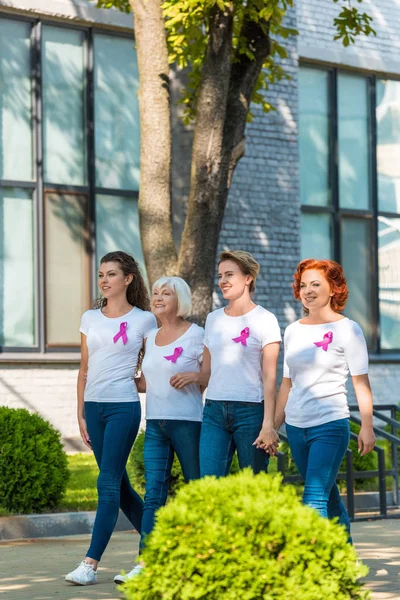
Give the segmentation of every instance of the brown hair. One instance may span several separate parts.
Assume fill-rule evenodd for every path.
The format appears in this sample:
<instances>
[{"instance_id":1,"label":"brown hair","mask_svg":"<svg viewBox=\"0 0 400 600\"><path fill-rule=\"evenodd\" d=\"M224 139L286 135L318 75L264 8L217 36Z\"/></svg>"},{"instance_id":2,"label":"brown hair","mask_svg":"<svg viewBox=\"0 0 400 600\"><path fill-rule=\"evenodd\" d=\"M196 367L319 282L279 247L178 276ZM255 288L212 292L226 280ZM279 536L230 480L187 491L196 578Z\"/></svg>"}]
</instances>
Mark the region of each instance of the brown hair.
<instances>
[{"instance_id":1,"label":"brown hair","mask_svg":"<svg viewBox=\"0 0 400 600\"><path fill-rule=\"evenodd\" d=\"M248 275L252 277L252 280L249 287L249 292L251 293L255 291L255 282L260 270L260 266L259 264L250 253L240 250L234 250L230 251L224 251L220 253L218 263L218 267L221 262L228 260L235 262L239 267L241 271L244 275Z\"/></svg>"},{"instance_id":2,"label":"brown hair","mask_svg":"<svg viewBox=\"0 0 400 600\"><path fill-rule=\"evenodd\" d=\"M119 263L121 269L125 276L132 274L133 278L132 282L128 285L126 292L126 296L128 303L141 309L146 311L150 311L150 304L149 295L137 261L131 255L121 251L114 251L107 254L101 258L100 263L115 262ZM107 303L107 299L101 297L95 301L95 308L103 308Z\"/></svg>"},{"instance_id":3,"label":"brown hair","mask_svg":"<svg viewBox=\"0 0 400 600\"><path fill-rule=\"evenodd\" d=\"M336 312L341 312L345 307L349 294L346 280L342 266L337 262L330 260L318 260L312 258L301 261L298 265L296 271L293 277L294 281L292 285L294 292L294 297L300 300L300 286L302 274L308 270L314 269L322 272L329 283L331 291L333 295L331 299L331 308ZM305 308L305 312L308 313Z\"/></svg>"}]
</instances>

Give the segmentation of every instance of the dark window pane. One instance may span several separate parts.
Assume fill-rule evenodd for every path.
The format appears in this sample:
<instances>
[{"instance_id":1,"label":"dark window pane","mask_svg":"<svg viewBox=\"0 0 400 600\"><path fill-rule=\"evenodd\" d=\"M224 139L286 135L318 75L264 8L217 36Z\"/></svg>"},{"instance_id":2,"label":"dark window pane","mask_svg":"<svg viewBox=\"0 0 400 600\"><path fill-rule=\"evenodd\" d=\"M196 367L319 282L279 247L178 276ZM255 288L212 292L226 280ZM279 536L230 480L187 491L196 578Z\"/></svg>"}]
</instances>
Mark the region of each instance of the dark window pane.
<instances>
[{"instance_id":1,"label":"dark window pane","mask_svg":"<svg viewBox=\"0 0 400 600\"><path fill-rule=\"evenodd\" d=\"M329 75L327 71L302 67L299 72L299 138L300 160L300 186L301 204L308 205L328 206L331 201L331 197L329 181L329 104L328 99Z\"/></svg>"},{"instance_id":2,"label":"dark window pane","mask_svg":"<svg viewBox=\"0 0 400 600\"><path fill-rule=\"evenodd\" d=\"M58 346L79 345L80 339L79 327L81 314L90 306L90 269L88 249L87 216L87 198L83 195L68 193L63 194L47 192L45 196L45 214L46 306L46 341L48 346Z\"/></svg>"},{"instance_id":3,"label":"dark window pane","mask_svg":"<svg viewBox=\"0 0 400 600\"><path fill-rule=\"evenodd\" d=\"M374 317L372 287L372 278L373 274L372 263L371 230L371 221L367 219L343 218L341 232L342 263L347 280L349 291L349 298L344 312L347 316L360 324L370 347L374 344Z\"/></svg>"},{"instance_id":4,"label":"dark window pane","mask_svg":"<svg viewBox=\"0 0 400 600\"><path fill-rule=\"evenodd\" d=\"M380 314L381 336L381 347L384 349L400 349L400 219L389 219L382 216L378 218L378 249L379 271L379 292Z\"/></svg>"}]
</instances>

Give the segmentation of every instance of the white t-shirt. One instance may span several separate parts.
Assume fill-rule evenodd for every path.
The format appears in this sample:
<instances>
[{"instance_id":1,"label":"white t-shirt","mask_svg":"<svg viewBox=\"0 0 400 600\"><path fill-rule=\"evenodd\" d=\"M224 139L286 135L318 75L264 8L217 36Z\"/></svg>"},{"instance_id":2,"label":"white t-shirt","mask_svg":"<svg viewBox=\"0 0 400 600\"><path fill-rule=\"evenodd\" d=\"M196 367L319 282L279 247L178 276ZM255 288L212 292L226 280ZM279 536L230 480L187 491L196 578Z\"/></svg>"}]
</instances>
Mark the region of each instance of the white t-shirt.
<instances>
[{"instance_id":1,"label":"white t-shirt","mask_svg":"<svg viewBox=\"0 0 400 600\"><path fill-rule=\"evenodd\" d=\"M204 329L193 323L186 332L171 344L160 346L156 345L155 340L158 329L150 332L147 337L145 355L142 365L142 369L146 380L146 419L186 420L191 421L202 421L203 403L199 385L191 384L180 390L176 390L170 383L171 377L180 372L199 372L203 353L203 347Z\"/></svg>"},{"instance_id":2,"label":"white t-shirt","mask_svg":"<svg viewBox=\"0 0 400 600\"><path fill-rule=\"evenodd\" d=\"M301 324L298 320L287 327L284 338L284 377L291 379L292 385L285 411L287 424L301 428L311 427L349 417L346 384L349 372L353 376L368 374L368 354L364 335L358 323L346 318L334 322L316 325Z\"/></svg>"},{"instance_id":3,"label":"white t-shirt","mask_svg":"<svg viewBox=\"0 0 400 600\"><path fill-rule=\"evenodd\" d=\"M156 326L156 319L152 313L133 307L129 313L117 318L108 318L98 309L86 311L82 316L80 331L87 336L88 358L88 371L84 397L85 402L125 402L140 401L134 379L139 352L149 331Z\"/></svg>"},{"instance_id":4,"label":"white t-shirt","mask_svg":"<svg viewBox=\"0 0 400 600\"><path fill-rule=\"evenodd\" d=\"M243 316L228 316L223 308L216 310L208 315L206 322L204 344L211 353L211 375L208 386L207 399L222 401L263 402L262 361L262 349L268 344L281 341L280 327L276 318L272 313L258 305Z\"/></svg>"}]
</instances>

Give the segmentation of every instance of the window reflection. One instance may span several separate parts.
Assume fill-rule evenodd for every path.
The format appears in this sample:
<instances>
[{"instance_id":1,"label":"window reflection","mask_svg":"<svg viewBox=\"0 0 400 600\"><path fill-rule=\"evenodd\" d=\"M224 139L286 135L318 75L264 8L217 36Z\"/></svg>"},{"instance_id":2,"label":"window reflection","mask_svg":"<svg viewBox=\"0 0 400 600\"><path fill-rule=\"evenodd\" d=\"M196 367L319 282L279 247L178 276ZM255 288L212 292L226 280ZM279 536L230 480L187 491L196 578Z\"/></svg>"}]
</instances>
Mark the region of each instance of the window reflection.
<instances>
[{"instance_id":1,"label":"window reflection","mask_svg":"<svg viewBox=\"0 0 400 600\"><path fill-rule=\"evenodd\" d=\"M377 81L377 106L376 110L377 126L377 160L378 182L378 206L380 211L400 213L400 81Z\"/></svg>"},{"instance_id":2,"label":"window reflection","mask_svg":"<svg viewBox=\"0 0 400 600\"><path fill-rule=\"evenodd\" d=\"M381 345L383 349L398 349L400 346L400 219L391 219L381 216L378 219L378 246L379 268L379 299L381 323Z\"/></svg>"}]
</instances>

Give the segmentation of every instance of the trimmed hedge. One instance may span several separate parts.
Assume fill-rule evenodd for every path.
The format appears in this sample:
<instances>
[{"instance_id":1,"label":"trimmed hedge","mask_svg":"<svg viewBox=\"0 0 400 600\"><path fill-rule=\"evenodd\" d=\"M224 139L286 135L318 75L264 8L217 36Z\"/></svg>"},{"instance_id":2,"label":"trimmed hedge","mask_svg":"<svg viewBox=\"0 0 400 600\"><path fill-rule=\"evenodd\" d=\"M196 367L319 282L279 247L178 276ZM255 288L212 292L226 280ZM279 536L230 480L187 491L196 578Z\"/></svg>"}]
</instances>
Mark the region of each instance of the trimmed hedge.
<instances>
[{"instance_id":1,"label":"trimmed hedge","mask_svg":"<svg viewBox=\"0 0 400 600\"><path fill-rule=\"evenodd\" d=\"M145 432L143 429L136 438L129 460L132 467L132 483L136 490L144 496L145 491L145 480L144 457L144 448ZM169 484L169 498L173 498L177 492L185 483L181 467L177 456L175 455L173 463L171 476ZM230 474L233 474L239 471L239 466L236 452L232 461Z\"/></svg>"},{"instance_id":2,"label":"trimmed hedge","mask_svg":"<svg viewBox=\"0 0 400 600\"><path fill-rule=\"evenodd\" d=\"M66 454L63 449L60 439L60 434L52 425L37 414L31 413L24 409L12 409L5 407L0 407L0 506L8 511L16 513L38 513L53 509L57 507L65 492L69 475Z\"/></svg>"},{"instance_id":3,"label":"trimmed hedge","mask_svg":"<svg viewBox=\"0 0 400 600\"><path fill-rule=\"evenodd\" d=\"M358 579L367 573L366 567L356 564L356 552L347 542L347 534L341 526L318 515L316 511L301 504L292 486L282 485L281 477L262 474L255 476L248 469L233 476L219 479L207 478L192 482L179 491L175 499L159 511L155 528L149 537L142 558L147 566L142 573L125 584L123 590L128 600L282 600L362 600L370 597Z\"/></svg>"}]
</instances>

